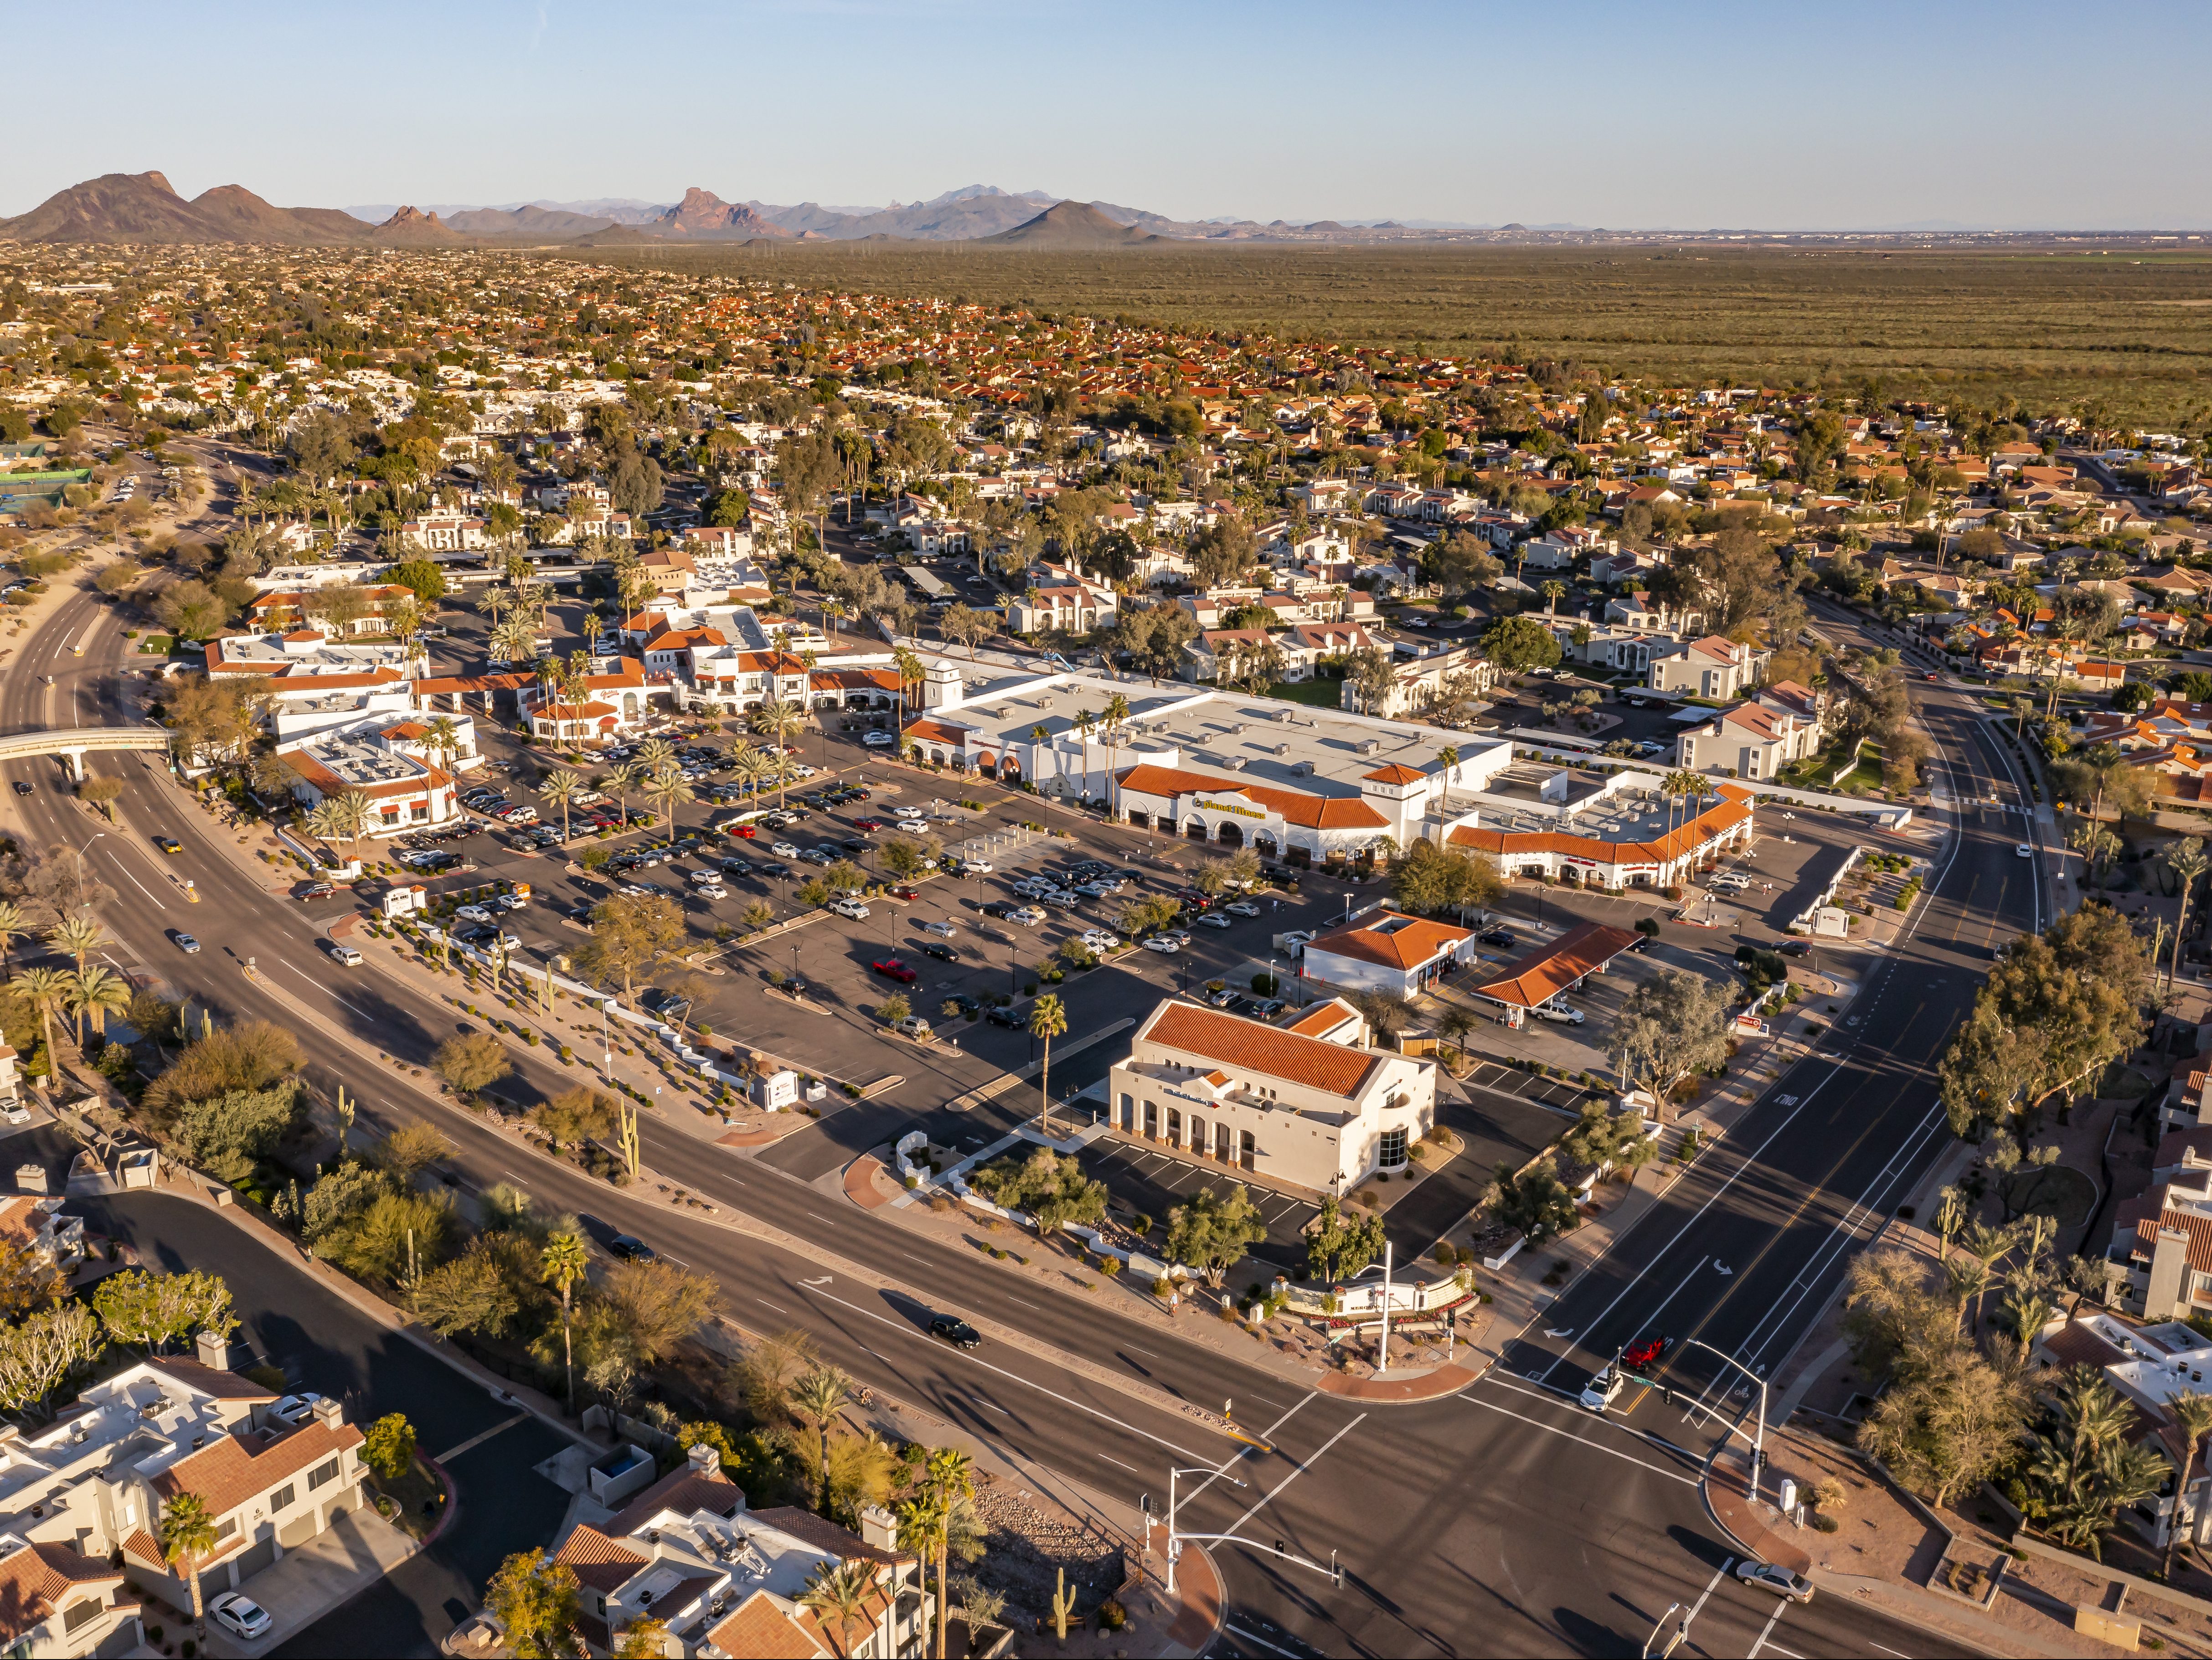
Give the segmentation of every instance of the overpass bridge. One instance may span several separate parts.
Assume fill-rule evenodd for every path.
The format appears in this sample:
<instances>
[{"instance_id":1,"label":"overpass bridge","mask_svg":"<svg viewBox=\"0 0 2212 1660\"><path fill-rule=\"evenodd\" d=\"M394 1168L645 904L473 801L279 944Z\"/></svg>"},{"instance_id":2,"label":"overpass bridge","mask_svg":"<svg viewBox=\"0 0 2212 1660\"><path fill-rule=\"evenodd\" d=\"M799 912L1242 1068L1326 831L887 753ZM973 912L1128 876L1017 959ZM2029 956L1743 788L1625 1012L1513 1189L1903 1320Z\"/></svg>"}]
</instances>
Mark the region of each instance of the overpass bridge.
<instances>
[{"instance_id":1,"label":"overpass bridge","mask_svg":"<svg viewBox=\"0 0 2212 1660\"><path fill-rule=\"evenodd\" d=\"M85 776L84 757L88 752L133 751L165 753L169 750L172 734L159 725L59 728L0 734L0 762L43 756L67 757L73 779L81 782Z\"/></svg>"}]
</instances>

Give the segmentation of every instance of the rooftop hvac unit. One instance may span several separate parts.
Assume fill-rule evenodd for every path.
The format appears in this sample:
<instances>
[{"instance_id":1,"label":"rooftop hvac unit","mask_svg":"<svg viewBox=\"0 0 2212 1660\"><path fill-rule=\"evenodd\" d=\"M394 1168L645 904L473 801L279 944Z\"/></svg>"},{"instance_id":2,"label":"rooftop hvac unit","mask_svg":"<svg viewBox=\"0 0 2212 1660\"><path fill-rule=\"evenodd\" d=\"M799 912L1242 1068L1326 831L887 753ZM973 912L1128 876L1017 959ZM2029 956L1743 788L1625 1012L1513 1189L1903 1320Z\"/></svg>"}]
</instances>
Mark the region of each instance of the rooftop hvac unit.
<instances>
[{"instance_id":1,"label":"rooftop hvac unit","mask_svg":"<svg viewBox=\"0 0 2212 1660\"><path fill-rule=\"evenodd\" d=\"M1314 763L1310 761L1300 761L1293 763L1290 769L1291 775L1299 777L1310 776L1314 770Z\"/></svg>"},{"instance_id":2,"label":"rooftop hvac unit","mask_svg":"<svg viewBox=\"0 0 2212 1660\"><path fill-rule=\"evenodd\" d=\"M1295 711L1292 708L1285 707L1276 711L1273 717L1278 723L1291 723L1295 721Z\"/></svg>"},{"instance_id":3,"label":"rooftop hvac unit","mask_svg":"<svg viewBox=\"0 0 2212 1660\"><path fill-rule=\"evenodd\" d=\"M1226 729L1227 735L1234 736L1242 735L1246 729L1246 722L1237 721L1228 726Z\"/></svg>"},{"instance_id":4,"label":"rooftop hvac unit","mask_svg":"<svg viewBox=\"0 0 2212 1660\"><path fill-rule=\"evenodd\" d=\"M1291 747L1287 742L1279 742L1273 747L1273 753L1279 757L1286 756Z\"/></svg>"},{"instance_id":5,"label":"rooftop hvac unit","mask_svg":"<svg viewBox=\"0 0 2212 1660\"><path fill-rule=\"evenodd\" d=\"M1356 747L1361 756L1371 756L1378 752L1381 746L1378 739L1369 738L1359 740Z\"/></svg>"},{"instance_id":6,"label":"rooftop hvac unit","mask_svg":"<svg viewBox=\"0 0 2212 1660\"><path fill-rule=\"evenodd\" d=\"M1243 769L1247 764L1247 758L1242 756L1233 756L1223 759L1219 763L1225 769L1232 771Z\"/></svg>"}]
</instances>

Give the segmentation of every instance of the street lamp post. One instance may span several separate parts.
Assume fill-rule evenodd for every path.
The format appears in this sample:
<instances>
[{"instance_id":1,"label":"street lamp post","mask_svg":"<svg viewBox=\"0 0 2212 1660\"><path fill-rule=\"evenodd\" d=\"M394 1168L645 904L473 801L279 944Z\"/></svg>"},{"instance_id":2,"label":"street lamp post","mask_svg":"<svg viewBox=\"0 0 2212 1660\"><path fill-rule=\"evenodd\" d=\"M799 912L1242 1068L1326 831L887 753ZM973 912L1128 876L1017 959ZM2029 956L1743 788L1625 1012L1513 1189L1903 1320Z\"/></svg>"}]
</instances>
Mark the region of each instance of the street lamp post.
<instances>
[{"instance_id":1,"label":"street lamp post","mask_svg":"<svg viewBox=\"0 0 2212 1660\"><path fill-rule=\"evenodd\" d=\"M106 831L97 832L75 850L76 872L79 884L80 899L80 909L88 909L88 900L84 897L85 884L83 869L84 854L93 841L105 838Z\"/></svg>"},{"instance_id":2,"label":"street lamp post","mask_svg":"<svg viewBox=\"0 0 2212 1660\"><path fill-rule=\"evenodd\" d=\"M1733 1356L1697 1338L1685 1339L1686 1344L1704 1349L1742 1373L1758 1387L1759 1404L1751 1470L1751 1496L1754 1501L1758 1500L1764 1465L1764 1435L1768 1401L1768 1386L1766 1379Z\"/></svg>"}]
</instances>

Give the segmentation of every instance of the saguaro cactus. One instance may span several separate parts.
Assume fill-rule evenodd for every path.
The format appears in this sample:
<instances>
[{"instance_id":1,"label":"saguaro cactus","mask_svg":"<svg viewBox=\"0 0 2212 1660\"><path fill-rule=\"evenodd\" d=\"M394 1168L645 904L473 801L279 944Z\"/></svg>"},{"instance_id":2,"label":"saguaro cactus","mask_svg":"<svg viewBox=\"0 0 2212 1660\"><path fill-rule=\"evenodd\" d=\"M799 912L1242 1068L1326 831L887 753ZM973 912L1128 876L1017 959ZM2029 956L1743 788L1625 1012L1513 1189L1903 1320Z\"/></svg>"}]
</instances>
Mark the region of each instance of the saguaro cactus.
<instances>
[{"instance_id":1,"label":"saguaro cactus","mask_svg":"<svg viewBox=\"0 0 2212 1660\"><path fill-rule=\"evenodd\" d=\"M1056 1590L1052 1599L1052 1615L1057 1640L1064 1644L1067 1633L1069 1615L1073 1613L1075 1601L1074 1594L1065 1586L1065 1568L1056 1569Z\"/></svg>"}]
</instances>

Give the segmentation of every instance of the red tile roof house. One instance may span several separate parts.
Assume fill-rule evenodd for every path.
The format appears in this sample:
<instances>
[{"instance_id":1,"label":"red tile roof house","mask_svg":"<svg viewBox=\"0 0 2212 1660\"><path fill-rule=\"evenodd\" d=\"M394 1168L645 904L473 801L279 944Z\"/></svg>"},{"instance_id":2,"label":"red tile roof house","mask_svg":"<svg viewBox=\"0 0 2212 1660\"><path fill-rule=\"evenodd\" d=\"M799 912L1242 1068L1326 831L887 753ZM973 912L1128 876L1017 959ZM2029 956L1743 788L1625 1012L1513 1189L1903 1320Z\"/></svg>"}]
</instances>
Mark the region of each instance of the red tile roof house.
<instances>
[{"instance_id":1,"label":"red tile roof house","mask_svg":"<svg viewBox=\"0 0 2212 1660\"><path fill-rule=\"evenodd\" d=\"M0 1426L0 1577L37 1595L21 1605L0 1589L0 1626L54 1618L64 1628L62 1641L16 1652L66 1654L121 1652L139 1641L137 1597L123 1593L123 1575L181 1614L191 1608L190 1585L168 1570L157 1543L161 1507L183 1492L198 1495L212 1517L219 1541L200 1575L204 1594L236 1588L362 1505L362 1431L344 1422L339 1402L326 1401L291 1425L272 1416L276 1394L220 1365L225 1346L204 1338L199 1359L159 1358L136 1363L88 1389L52 1425L33 1431ZM85 1609L76 1594L78 1587L107 1607ZM35 1566L10 1540L34 1548L41 1566Z\"/></svg>"},{"instance_id":2,"label":"red tile roof house","mask_svg":"<svg viewBox=\"0 0 2212 1660\"><path fill-rule=\"evenodd\" d=\"M1110 1128L1182 1157L1235 1169L1317 1194L1342 1193L1377 1171L1402 1170L1411 1146L1434 1123L1435 1063L1366 1046L1367 1024L1346 1004L1334 1000L1272 1025L1173 1000L1158 1006L1134 1033L1130 1054L1109 1073Z\"/></svg>"},{"instance_id":3,"label":"red tile roof house","mask_svg":"<svg viewBox=\"0 0 2212 1660\"><path fill-rule=\"evenodd\" d=\"M629 1625L647 1615L662 1620L685 1653L710 1657L884 1659L923 1654L935 1602L920 1557L896 1549L893 1518L878 1506L863 1511L859 1535L798 1508L749 1509L744 1493L722 1473L714 1448L692 1448L688 1464L642 1492L608 1522L575 1526L555 1554L578 1577L582 1633L594 1655L607 1652ZM823 1623L837 1617L800 1602L815 1579L842 1564L857 1564L871 1582L861 1615L831 1631Z\"/></svg>"}]
</instances>

